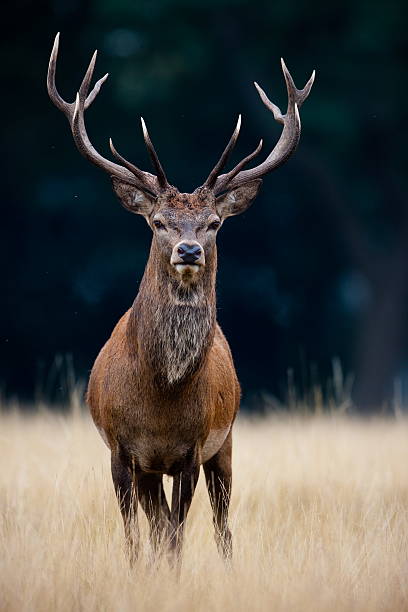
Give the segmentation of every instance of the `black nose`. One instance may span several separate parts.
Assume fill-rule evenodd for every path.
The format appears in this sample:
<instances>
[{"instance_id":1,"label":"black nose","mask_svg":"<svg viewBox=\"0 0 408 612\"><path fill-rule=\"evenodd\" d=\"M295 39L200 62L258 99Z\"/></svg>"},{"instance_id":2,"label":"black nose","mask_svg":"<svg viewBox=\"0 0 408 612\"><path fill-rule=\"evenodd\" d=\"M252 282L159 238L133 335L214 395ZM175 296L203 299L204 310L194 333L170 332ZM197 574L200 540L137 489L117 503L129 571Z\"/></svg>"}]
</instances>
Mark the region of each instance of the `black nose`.
<instances>
[{"instance_id":1,"label":"black nose","mask_svg":"<svg viewBox=\"0 0 408 612\"><path fill-rule=\"evenodd\" d=\"M199 245L194 244L192 245L185 243L183 243L178 246L177 252L180 257L184 263L189 264L193 264L200 258L202 251Z\"/></svg>"}]
</instances>

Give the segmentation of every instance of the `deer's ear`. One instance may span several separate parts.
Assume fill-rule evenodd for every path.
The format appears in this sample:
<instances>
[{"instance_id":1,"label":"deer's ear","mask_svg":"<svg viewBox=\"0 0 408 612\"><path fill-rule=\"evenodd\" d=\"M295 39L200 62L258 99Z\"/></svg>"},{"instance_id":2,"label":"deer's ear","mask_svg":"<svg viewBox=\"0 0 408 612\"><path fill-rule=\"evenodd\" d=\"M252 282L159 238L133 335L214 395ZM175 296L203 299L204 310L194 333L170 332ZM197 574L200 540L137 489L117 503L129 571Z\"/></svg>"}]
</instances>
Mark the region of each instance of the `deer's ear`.
<instances>
[{"instance_id":1,"label":"deer's ear","mask_svg":"<svg viewBox=\"0 0 408 612\"><path fill-rule=\"evenodd\" d=\"M156 204L156 198L145 191L118 179L115 177L111 177L114 190L122 205L128 210L133 213L142 215L146 217L150 216Z\"/></svg>"},{"instance_id":2,"label":"deer's ear","mask_svg":"<svg viewBox=\"0 0 408 612\"><path fill-rule=\"evenodd\" d=\"M232 190L220 196L216 200L216 208L217 212L222 219L231 216L240 214L249 208L256 196L262 183L262 179L256 179Z\"/></svg>"}]
</instances>

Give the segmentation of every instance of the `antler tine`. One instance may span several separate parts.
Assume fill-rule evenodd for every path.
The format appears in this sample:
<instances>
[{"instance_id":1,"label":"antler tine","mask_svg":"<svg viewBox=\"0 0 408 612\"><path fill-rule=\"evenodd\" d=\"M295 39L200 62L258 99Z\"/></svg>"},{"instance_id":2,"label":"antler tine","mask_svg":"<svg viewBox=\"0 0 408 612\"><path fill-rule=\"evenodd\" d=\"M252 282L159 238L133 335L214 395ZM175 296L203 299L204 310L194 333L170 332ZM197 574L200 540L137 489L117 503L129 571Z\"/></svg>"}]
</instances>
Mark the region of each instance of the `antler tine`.
<instances>
[{"instance_id":1,"label":"antler tine","mask_svg":"<svg viewBox=\"0 0 408 612\"><path fill-rule=\"evenodd\" d=\"M279 107L269 100L265 92L259 85L256 81L254 84L262 101L267 108L272 112L275 120L280 123L284 125L284 117L281 112Z\"/></svg>"},{"instance_id":2,"label":"antler tine","mask_svg":"<svg viewBox=\"0 0 408 612\"><path fill-rule=\"evenodd\" d=\"M142 181L144 180L146 174L150 174L142 171L133 164L127 160L123 156L119 154L115 147L114 147L112 139L110 137L109 142L110 148L112 153L121 164L127 168L133 174ZM154 175L150 175L152 180L154 179Z\"/></svg>"},{"instance_id":3,"label":"antler tine","mask_svg":"<svg viewBox=\"0 0 408 612\"><path fill-rule=\"evenodd\" d=\"M90 62L81 84L78 92L81 99L86 100L90 84L93 74L95 66L97 55L97 50L95 50L93 54Z\"/></svg>"},{"instance_id":4,"label":"antler tine","mask_svg":"<svg viewBox=\"0 0 408 612\"><path fill-rule=\"evenodd\" d=\"M237 141L240 132L241 122L241 114L239 114L236 126L232 135L219 160L211 172L202 187L206 187L210 189L213 188L218 176L221 171L225 166L232 151Z\"/></svg>"},{"instance_id":5,"label":"antler tine","mask_svg":"<svg viewBox=\"0 0 408 612\"><path fill-rule=\"evenodd\" d=\"M55 81L56 71L56 66L58 54L60 33L58 32L55 37L53 46L52 51L50 57L48 70L47 77L47 87L48 93L53 103L63 112L68 116L71 111L72 113L73 104L67 102L62 98L57 90Z\"/></svg>"},{"instance_id":6,"label":"antler tine","mask_svg":"<svg viewBox=\"0 0 408 612\"><path fill-rule=\"evenodd\" d=\"M263 140L261 139L258 145L254 151L238 163L226 176L228 176L228 181L231 181L242 169L246 165L259 154L262 148L263 144Z\"/></svg>"},{"instance_id":7,"label":"antler tine","mask_svg":"<svg viewBox=\"0 0 408 612\"><path fill-rule=\"evenodd\" d=\"M149 135L144 119L141 116L141 121L144 138L145 143L150 157L157 174L157 178L160 188L164 189L169 186L167 178L154 147Z\"/></svg>"},{"instance_id":8,"label":"antler tine","mask_svg":"<svg viewBox=\"0 0 408 612\"><path fill-rule=\"evenodd\" d=\"M119 165L105 158L97 152L91 143L87 134L84 119L84 111L93 103L108 75L107 74L97 81L89 95L88 93L94 70L97 52L94 52L78 92L74 103L68 103L61 97L57 90L55 81L57 60L59 47L59 32L55 38L49 64L47 79L47 89L52 101L66 116L70 124L73 137L76 145L81 154L93 163L113 176L139 187L146 188L155 195L161 192L164 173L161 167L159 178L138 168L117 154L116 155L123 165Z\"/></svg>"},{"instance_id":9,"label":"antler tine","mask_svg":"<svg viewBox=\"0 0 408 612\"><path fill-rule=\"evenodd\" d=\"M85 111L90 106L98 94L102 86L107 79L110 73L106 73L103 77L96 82L91 92L87 97L85 103L85 107L84 105Z\"/></svg>"},{"instance_id":10,"label":"antler tine","mask_svg":"<svg viewBox=\"0 0 408 612\"><path fill-rule=\"evenodd\" d=\"M297 104L298 102L298 107L300 108L303 103L309 95L309 94L314 83L315 77L315 70L313 70L312 74L305 86L301 91L297 90L298 96L299 98Z\"/></svg>"},{"instance_id":11,"label":"antler tine","mask_svg":"<svg viewBox=\"0 0 408 612\"><path fill-rule=\"evenodd\" d=\"M215 193L236 187L252 180L259 178L284 163L295 150L298 144L300 137L301 125L299 113L299 108L308 96L314 81L315 75L315 70L302 90L298 90L295 85L292 77L282 58L281 60L282 68L287 88L288 100L287 112L284 116L278 106L271 102L266 94L256 82L255 85L262 101L267 108L271 111L276 121L280 122L284 126L279 141L265 160L259 165L254 168L235 172L236 169L229 173L221 175L217 178L213 188Z\"/></svg>"}]
</instances>

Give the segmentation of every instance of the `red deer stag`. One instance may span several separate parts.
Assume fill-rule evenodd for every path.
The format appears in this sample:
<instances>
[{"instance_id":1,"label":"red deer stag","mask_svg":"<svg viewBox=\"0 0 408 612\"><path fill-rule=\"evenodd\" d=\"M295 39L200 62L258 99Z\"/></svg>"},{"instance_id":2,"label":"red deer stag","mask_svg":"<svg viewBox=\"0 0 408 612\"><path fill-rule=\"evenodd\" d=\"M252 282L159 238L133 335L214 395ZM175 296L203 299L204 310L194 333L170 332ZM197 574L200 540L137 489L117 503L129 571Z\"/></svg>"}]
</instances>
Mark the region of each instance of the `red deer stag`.
<instances>
[{"instance_id":1,"label":"red deer stag","mask_svg":"<svg viewBox=\"0 0 408 612\"><path fill-rule=\"evenodd\" d=\"M215 288L217 261L216 236L225 219L243 212L251 205L262 183L261 177L283 164L298 146L301 128L298 110L309 94L314 80L314 72L304 88L298 91L282 59L282 67L288 94L288 110L284 115L255 82L261 100L284 127L278 143L262 163L250 169L243 169L261 150L262 140L255 150L227 173L221 173L237 140L240 128L240 116L229 143L203 185L190 194L181 192L169 183L142 118L144 139L156 173L144 172L121 156L110 140L110 147L117 164L99 155L89 140L84 121L84 112L91 105L108 75L100 79L88 94L97 56L95 52L73 103L63 101L56 88L55 79L59 40L57 34L50 59L47 84L50 98L68 119L75 144L82 155L108 173L121 204L131 212L144 216L153 233L150 253L138 294L131 308L122 316L96 360L90 376L87 399L95 424L111 452L112 478L123 518L127 539L135 555L138 548L137 506L139 501L149 520L153 546L165 536L176 554L180 552L184 526L202 464L213 511L216 540L220 552L228 558L231 554L231 535L227 521L231 489L232 426L240 404L240 390L229 346L216 320L216 299ZM173 489L170 509L163 491L162 478L165 473L173 477Z\"/></svg>"}]
</instances>

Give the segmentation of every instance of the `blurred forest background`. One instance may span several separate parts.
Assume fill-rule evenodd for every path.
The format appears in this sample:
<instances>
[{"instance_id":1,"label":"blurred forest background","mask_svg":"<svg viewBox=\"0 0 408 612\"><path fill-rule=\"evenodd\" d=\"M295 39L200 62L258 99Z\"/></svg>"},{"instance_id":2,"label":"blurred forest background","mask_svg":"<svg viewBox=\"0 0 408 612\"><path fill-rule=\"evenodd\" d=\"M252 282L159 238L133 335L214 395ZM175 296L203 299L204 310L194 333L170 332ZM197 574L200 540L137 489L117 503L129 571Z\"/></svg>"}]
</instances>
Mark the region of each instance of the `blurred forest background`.
<instances>
[{"instance_id":1,"label":"blurred forest background","mask_svg":"<svg viewBox=\"0 0 408 612\"><path fill-rule=\"evenodd\" d=\"M109 158L108 137L112 137L120 152L144 169L150 170L140 128L139 115L144 117L171 183L188 192L202 183L228 140L239 112L243 113L243 129L232 164L252 149L263 136L265 153L279 138L280 127L260 101L252 82L257 80L275 103L286 106L286 93L279 60L282 55L300 88L316 67L316 83L301 112L303 130L300 147L287 164L266 178L256 203L245 215L228 220L219 236L218 317L232 348L247 403L264 392L285 400L288 375L300 395L331 376L334 361L341 364L345 375L353 378L353 400L362 411L381 406L396 394L403 402L408 392L408 214L406 164L407 77L407 4L401 0L351 0L281 2L233 0L60 0L31 2L18 0L3 6L2 56L3 178L0 232L2 279L0 354L2 388L7 396L16 394L28 399L42 391L57 400L60 389L55 371L55 355L72 354L76 376L85 379L99 350L119 317L132 303L142 275L150 242L150 231L143 219L129 214L118 204L106 175L79 156L64 116L49 101L45 84L49 56L56 31L62 31L56 84L65 99L73 100L94 48L99 50L96 79L108 71L111 75L87 116L88 131L96 147Z\"/></svg>"}]
</instances>

